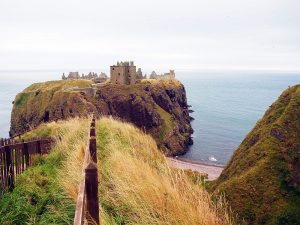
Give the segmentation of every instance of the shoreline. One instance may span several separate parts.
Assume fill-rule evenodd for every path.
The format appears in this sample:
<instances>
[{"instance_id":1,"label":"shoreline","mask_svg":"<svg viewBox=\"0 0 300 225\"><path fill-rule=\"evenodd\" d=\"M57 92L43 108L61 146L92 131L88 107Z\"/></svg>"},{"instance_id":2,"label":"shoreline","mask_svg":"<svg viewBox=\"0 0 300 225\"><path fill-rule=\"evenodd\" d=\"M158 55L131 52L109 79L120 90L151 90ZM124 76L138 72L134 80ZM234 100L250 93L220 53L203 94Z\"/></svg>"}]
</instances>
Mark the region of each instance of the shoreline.
<instances>
[{"instance_id":1,"label":"shoreline","mask_svg":"<svg viewBox=\"0 0 300 225\"><path fill-rule=\"evenodd\" d=\"M180 156L176 157L168 157L179 161L180 161L193 164L199 165L210 166L222 168L225 168L226 165L214 163L213 162L209 163L211 162L198 161L185 158L184 158Z\"/></svg>"},{"instance_id":2,"label":"shoreline","mask_svg":"<svg viewBox=\"0 0 300 225\"><path fill-rule=\"evenodd\" d=\"M223 170L225 166L216 164L211 164L203 162L195 161L186 159L170 157L166 157L169 166L178 168L179 169L190 169L197 172L204 173L208 174L208 180L214 180L218 178Z\"/></svg>"}]
</instances>

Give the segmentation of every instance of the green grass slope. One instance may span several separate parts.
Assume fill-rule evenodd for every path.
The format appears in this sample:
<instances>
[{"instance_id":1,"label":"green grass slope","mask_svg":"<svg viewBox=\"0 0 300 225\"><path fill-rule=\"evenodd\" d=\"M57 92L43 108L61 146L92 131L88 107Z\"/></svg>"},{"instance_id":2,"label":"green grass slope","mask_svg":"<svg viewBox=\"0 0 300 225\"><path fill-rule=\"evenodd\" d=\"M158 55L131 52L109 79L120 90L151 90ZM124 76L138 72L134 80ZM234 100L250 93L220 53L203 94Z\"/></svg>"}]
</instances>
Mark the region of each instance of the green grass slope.
<instances>
[{"instance_id":1,"label":"green grass slope","mask_svg":"<svg viewBox=\"0 0 300 225\"><path fill-rule=\"evenodd\" d=\"M215 193L224 192L233 210L239 214L241 222L243 217L247 224L300 224L300 86L298 85L285 90L277 101L272 104L261 120L259 120L253 130L247 136L235 152L229 163L224 170L218 180L211 185Z\"/></svg>"},{"instance_id":2,"label":"green grass slope","mask_svg":"<svg viewBox=\"0 0 300 225\"><path fill-rule=\"evenodd\" d=\"M80 93L72 89L77 88L85 88L92 87L93 82L89 80L69 80L65 81L64 80L60 81L50 81L42 83L36 83L31 85L23 91L16 96L14 104L11 119L11 127L13 127L13 135L18 134L31 129L44 122L48 122L46 116L47 112L49 114L51 110L56 111L52 114L57 114L61 113L60 109L51 109L50 105L63 105L67 109L71 106L73 106L75 102L77 106L73 110L84 115L86 103L81 97Z\"/></svg>"},{"instance_id":3,"label":"green grass slope","mask_svg":"<svg viewBox=\"0 0 300 225\"><path fill-rule=\"evenodd\" d=\"M75 202L71 197L64 189L61 181L63 178L59 176L60 172L64 167L64 163L68 162L68 155L81 146L82 140L88 138L88 120L82 120L80 123L75 120L74 121L65 123L50 123L39 128L23 136L24 140L36 137L57 137L57 144L51 150L50 154L34 158L34 165L27 170L17 178L16 187L11 193L7 192L0 196L0 224L5 225L43 224L47 225L51 224L67 225L73 223L75 208ZM60 136L61 141L58 140Z\"/></svg>"}]
</instances>

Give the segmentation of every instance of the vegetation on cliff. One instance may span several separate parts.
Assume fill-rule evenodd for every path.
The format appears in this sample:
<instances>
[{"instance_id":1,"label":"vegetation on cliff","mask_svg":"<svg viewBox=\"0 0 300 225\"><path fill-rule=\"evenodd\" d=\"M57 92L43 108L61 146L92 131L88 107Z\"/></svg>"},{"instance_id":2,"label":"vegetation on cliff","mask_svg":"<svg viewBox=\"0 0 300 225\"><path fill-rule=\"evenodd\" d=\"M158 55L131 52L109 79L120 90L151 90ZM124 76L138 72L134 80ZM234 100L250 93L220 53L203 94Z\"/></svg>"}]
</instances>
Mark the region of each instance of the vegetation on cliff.
<instances>
[{"instance_id":1,"label":"vegetation on cliff","mask_svg":"<svg viewBox=\"0 0 300 225\"><path fill-rule=\"evenodd\" d=\"M68 122L50 123L24 135L22 138L27 139L38 137L56 137L56 144L52 149L49 155L34 158L35 165L27 170L17 178L16 186L11 194L8 192L0 197L0 224L7 225L40 224L72 224L75 210L75 202L63 188L61 181L63 178L59 174L63 168L63 164L68 162L68 154L73 152L85 145L89 130L87 120L73 120Z\"/></svg>"},{"instance_id":2,"label":"vegetation on cliff","mask_svg":"<svg viewBox=\"0 0 300 225\"><path fill-rule=\"evenodd\" d=\"M267 111L262 119L258 121L255 127L247 136L236 151L228 164L217 181L213 183L212 188L216 192L225 192L227 198L233 210L239 213L240 219L244 218L247 224L300 224L300 118L300 85L291 87L284 91L277 101L273 103Z\"/></svg>"},{"instance_id":3,"label":"vegetation on cliff","mask_svg":"<svg viewBox=\"0 0 300 225\"><path fill-rule=\"evenodd\" d=\"M15 97L11 120L11 134L15 135L37 126L42 123L79 116L86 116L93 112L99 116L106 115L111 115L132 123L153 136L161 149L168 155L172 155L183 154L186 150L188 145L192 143L191 136L193 131L190 124L186 95L184 87L179 81L175 80L155 81L157 80L145 80L139 83L132 85L116 85L108 83L99 85L95 85L91 81L83 80L69 80L65 81L53 81L42 83L33 84Z\"/></svg>"},{"instance_id":4,"label":"vegetation on cliff","mask_svg":"<svg viewBox=\"0 0 300 225\"><path fill-rule=\"evenodd\" d=\"M196 224L219 224L233 224L222 199L213 201L204 188L180 170L174 170L169 168L163 154L158 150L155 140L132 125L109 118L103 118L96 123L99 175L99 193L101 204L101 217L103 224ZM57 143L49 155L39 160L37 166L30 169L19 177L17 186L12 194L8 193L0 202L0 214L7 216L0 219L3 224L23 224L28 223L51 224L69 224L73 217L74 203L77 197L78 186L82 178L82 168L84 152L88 144L89 126L89 119L72 119L64 122L53 122L41 125L33 131L24 135L24 139L39 136L57 136ZM38 187L26 188L24 180L28 181L34 172L36 176L29 185L35 185ZM47 167L52 165L50 174L37 168L41 167ZM21 216L16 223L15 216L16 212ZM2 208L4 200L11 203ZM32 204L32 196L37 196ZM3 210L11 213L6 215ZM26 190L20 193L18 189ZM35 209L30 211L27 207ZM64 208L59 207L63 204Z\"/></svg>"}]
</instances>

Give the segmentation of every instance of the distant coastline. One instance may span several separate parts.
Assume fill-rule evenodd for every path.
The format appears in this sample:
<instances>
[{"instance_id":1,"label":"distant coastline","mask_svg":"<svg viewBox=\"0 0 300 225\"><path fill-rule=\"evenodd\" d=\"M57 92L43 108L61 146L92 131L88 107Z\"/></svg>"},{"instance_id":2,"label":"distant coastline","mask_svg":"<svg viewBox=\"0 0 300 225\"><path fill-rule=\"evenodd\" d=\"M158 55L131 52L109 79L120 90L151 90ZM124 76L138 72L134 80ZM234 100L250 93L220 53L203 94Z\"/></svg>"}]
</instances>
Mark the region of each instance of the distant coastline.
<instances>
[{"instance_id":1,"label":"distant coastline","mask_svg":"<svg viewBox=\"0 0 300 225\"><path fill-rule=\"evenodd\" d=\"M193 139L194 143L186 154L179 158L190 161L210 164L226 164L229 160L233 152L238 146L246 135L255 124L258 119L261 118L267 107L279 96L282 91L289 86L300 82L300 76L286 72L286 76L280 76L274 72L274 76L270 76L271 72L253 72L242 71L229 73L225 71L201 73L202 72L184 72L182 71L177 73L177 78L184 84L187 94L188 104L192 105L194 111L191 115L195 120L191 122L194 130ZM10 126L10 121L12 106L12 102L17 94L31 84L49 80L56 80L60 79L61 70L48 70L46 71L0 71L0 77L6 78L0 82L0 114L1 118L0 125L0 137L8 137L8 133ZM217 160L215 163L208 160L213 156ZM81 70L86 74L89 70Z\"/></svg>"}]
</instances>

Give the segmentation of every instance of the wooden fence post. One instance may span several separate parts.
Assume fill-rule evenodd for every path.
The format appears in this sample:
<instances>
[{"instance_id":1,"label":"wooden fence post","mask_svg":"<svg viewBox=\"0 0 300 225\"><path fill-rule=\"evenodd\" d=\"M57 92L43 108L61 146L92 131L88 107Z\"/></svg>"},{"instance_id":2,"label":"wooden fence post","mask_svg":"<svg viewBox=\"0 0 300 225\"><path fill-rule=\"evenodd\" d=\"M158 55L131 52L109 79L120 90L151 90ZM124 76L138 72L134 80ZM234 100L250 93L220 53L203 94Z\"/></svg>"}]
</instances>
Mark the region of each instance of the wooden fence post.
<instances>
[{"instance_id":1,"label":"wooden fence post","mask_svg":"<svg viewBox=\"0 0 300 225\"><path fill-rule=\"evenodd\" d=\"M93 161L93 162L97 163L97 151L96 142L96 138L97 137L93 136L91 137L90 138L89 149L91 157Z\"/></svg>"},{"instance_id":2,"label":"wooden fence post","mask_svg":"<svg viewBox=\"0 0 300 225\"><path fill-rule=\"evenodd\" d=\"M0 143L0 146L3 146L4 145L4 141L2 137Z\"/></svg>"},{"instance_id":3,"label":"wooden fence post","mask_svg":"<svg viewBox=\"0 0 300 225\"><path fill-rule=\"evenodd\" d=\"M36 142L37 146L37 153L41 155L42 154L41 149L41 141L39 140Z\"/></svg>"},{"instance_id":4,"label":"wooden fence post","mask_svg":"<svg viewBox=\"0 0 300 225\"><path fill-rule=\"evenodd\" d=\"M7 179L9 191L12 191L14 187L14 175L13 168L12 157L9 145L5 146L6 163L7 177Z\"/></svg>"},{"instance_id":5,"label":"wooden fence post","mask_svg":"<svg viewBox=\"0 0 300 225\"><path fill-rule=\"evenodd\" d=\"M90 132L90 137L95 137L96 136L95 127L91 127Z\"/></svg>"},{"instance_id":6,"label":"wooden fence post","mask_svg":"<svg viewBox=\"0 0 300 225\"><path fill-rule=\"evenodd\" d=\"M29 154L28 147L28 143L24 142L23 145L23 152L25 159L26 169L29 165Z\"/></svg>"},{"instance_id":7,"label":"wooden fence post","mask_svg":"<svg viewBox=\"0 0 300 225\"><path fill-rule=\"evenodd\" d=\"M98 225L100 224L99 215L99 207L98 186L98 177L97 164L93 162L90 162L85 169L85 177L86 197L87 217L89 225L92 225L96 223Z\"/></svg>"}]
</instances>

